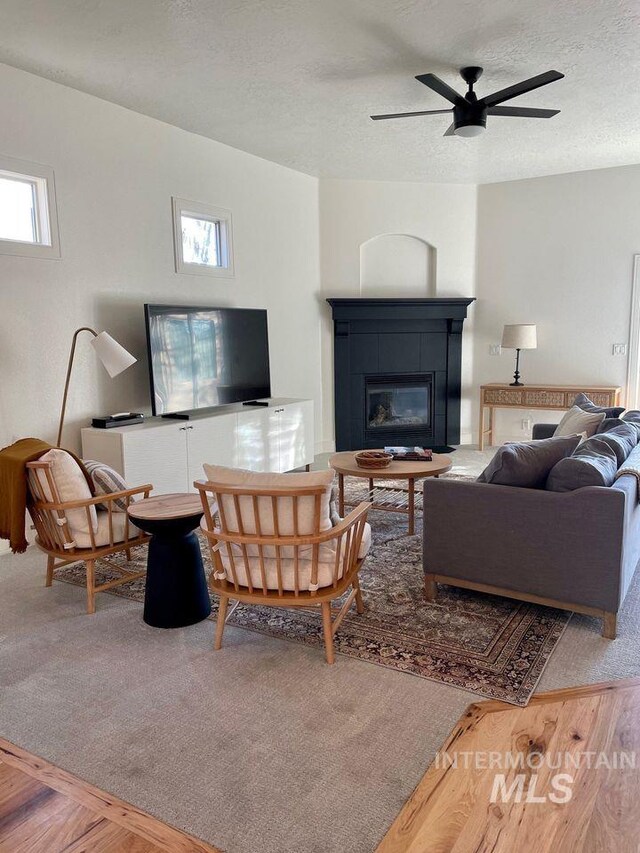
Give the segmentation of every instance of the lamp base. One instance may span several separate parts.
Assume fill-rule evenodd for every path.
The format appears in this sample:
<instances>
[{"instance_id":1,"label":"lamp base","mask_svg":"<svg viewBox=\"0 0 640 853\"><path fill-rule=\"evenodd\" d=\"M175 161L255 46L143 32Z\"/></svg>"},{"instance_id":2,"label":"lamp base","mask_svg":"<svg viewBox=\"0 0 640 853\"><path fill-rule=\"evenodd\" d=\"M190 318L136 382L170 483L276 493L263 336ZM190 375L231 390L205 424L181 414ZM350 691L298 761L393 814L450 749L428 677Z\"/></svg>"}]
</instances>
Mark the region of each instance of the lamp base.
<instances>
[{"instance_id":1,"label":"lamp base","mask_svg":"<svg viewBox=\"0 0 640 853\"><path fill-rule=\"evenodd\" d=\"M524 387L524 383L522 383L519 381L513 381L515 382L509 383L510 387Z\"/></svg>"},{"instance_id":2,"label":"lamp base","mask_svg":"<svg viewBox=\"0 0 640 853\"><path fill-rule=\"evenodd\" d=\"M524 384L519 381L521 375L519 371L519 364L520 350L518 347L516 350L516 360L514 376L514 381L509 385L515 387L520 387Z\"/></svg>"}]
</instances>

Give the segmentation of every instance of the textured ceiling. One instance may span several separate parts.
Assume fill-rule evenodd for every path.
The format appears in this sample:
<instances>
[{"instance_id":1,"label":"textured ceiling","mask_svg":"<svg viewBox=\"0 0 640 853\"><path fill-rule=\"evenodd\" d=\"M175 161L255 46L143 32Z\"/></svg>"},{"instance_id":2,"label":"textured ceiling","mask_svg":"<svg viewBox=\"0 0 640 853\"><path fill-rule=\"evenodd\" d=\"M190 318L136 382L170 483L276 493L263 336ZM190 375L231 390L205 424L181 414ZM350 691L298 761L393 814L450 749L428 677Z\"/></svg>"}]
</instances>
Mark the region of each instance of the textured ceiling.
<instances>
[{"instance_id":1,"label":"textured ceiling","mask_svg":"<svg viewBox=\"0 0 640 853\"><path fill-rule=\"evenodd\" d=\"M480 183L640 162L640 3L619 0L379 0L45 0L1 0L0 60L309 174L341 178ZM446 102L413 79L416 74L434 72L464 92L457 70L461 65L483 65L486 71L476 87L480 96L552 68L563 72L567 78L513 101L511 105L561 108L561 114L549 120L492 117L484 136L474 139L442 138L450 116L437 116L373 123L368 114L447 107Z\"/></svg>"}]
</instances>

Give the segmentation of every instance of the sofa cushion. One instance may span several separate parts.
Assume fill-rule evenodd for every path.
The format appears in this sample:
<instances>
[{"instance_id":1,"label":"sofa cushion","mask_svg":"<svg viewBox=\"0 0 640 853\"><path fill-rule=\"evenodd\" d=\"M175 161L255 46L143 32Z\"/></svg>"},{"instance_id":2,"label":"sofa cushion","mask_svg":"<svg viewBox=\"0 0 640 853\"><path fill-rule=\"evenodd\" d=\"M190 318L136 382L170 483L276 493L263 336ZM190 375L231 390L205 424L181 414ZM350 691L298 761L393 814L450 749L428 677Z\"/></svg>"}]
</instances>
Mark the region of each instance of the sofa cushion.
<instances>
[{"instance_id":1,"label":"sofa cushion","mask_svg":"<svg viewBox=\"0 0 640 853\"><path fill-rule=\"evenodd\" d=\"M49 463L52 478L61 503L86 500L93 497L82 468L71 455L64 450L57 448L52 448L40 457L38 461ZM65 515L71 536L76 540L83 534L89 536L90 525L96 533L98 522L95 506L90 506L88 516L85 508L80 508L65 510ZM32 469L29 475L37 478L41 490L47 501L52 502L54 497L45 474L41 469Z\"/></svg>"},{"instance_id":2,"label":"sofa cushion","mask_svg":"<svg viewBox=\"0 0 640 853\"><path fill-rule=\"evenodd\" d=\"M586 412L578 406L574 406L567 411L556 428L554 435L555 437L579 434L578 435L586 434L587 438L593 435L605 419L605 413L596 413Z\"/></svg>"},{"instance_id":3,"label":"sofa cushion","mask_svg":"<svg viewBox=\"0 0 640 853\"><path fill-rule=\"evenodd\" d=\"M478 478L478 482L512 486L535 488L544 488L549 472L558 461L572 454L581 439L577 434L527 442L506 444L498 450L489 464Z\"/></svg>"},{"instance_id":4,"label":"sofa cushion","mask_svg":"<svg viewBox=\"0 0 640 853\"><path fill-rule=\"evenodd\" d=\"M606 417L599 426L596 431L596 435L608 432L618 427L623 425L625 421L619 417L611 418ZM640 424L637 425L640 427Z\"/></svg>"},{"instance_id":5,"label":"sofa cushion","mask_svg":"<svg viewBox=\"0 0 640 853\"><path fill-rule=\"evenodd\" d=\"M586 412L595 413L603 413L606 418L617 418L625 411L624 407L603 407L597 406L585 393L579 393L576 397L572 406L577 406Z\"/></svg>"},{"instance_id":6,"label":"sofa cushion","mask_svg":"<svg viewBox=\"0 0 640 853\"><path fill-rule=\"evenodd\" d=\"M572 491L588 486L612 486L618 466L618 459L615 451L602 435L597 435L579 445L572 455L559 461L552 469L547 480L546 489L551 491L562 492Z\"/></svg>"},{"instance_id":7,"label":"sofa cushion","mask_svg":"<svg viewBox=\"0 0 640 853\"><path fill-rule=\"evenodd\" d=\"M121 491L125 491L128 487L123 477L114 469L105 463L93 460L83 460L83 463L94 485L95 496L106 495ZM113 502L113 511L123 512L127 511L126 499L120 499ZM108 506L100 504L97 508L106 510Z\"/></svg>"},{"instance_id":8,"label":"sofa cushion","mask_svg":"<svg viewBox=\"0 0 640 853\"><path fill-rule=\"evenodd\" d=\"M588 443L595 440L601 440L607 443L614 451L616 455L618 467L624 462L638 442L638 431L633 424L626 424L623 422L618 426L612 427L608 431L596 434L593 438L587 440L584 444Z\"/></svg>"}]
</instances>

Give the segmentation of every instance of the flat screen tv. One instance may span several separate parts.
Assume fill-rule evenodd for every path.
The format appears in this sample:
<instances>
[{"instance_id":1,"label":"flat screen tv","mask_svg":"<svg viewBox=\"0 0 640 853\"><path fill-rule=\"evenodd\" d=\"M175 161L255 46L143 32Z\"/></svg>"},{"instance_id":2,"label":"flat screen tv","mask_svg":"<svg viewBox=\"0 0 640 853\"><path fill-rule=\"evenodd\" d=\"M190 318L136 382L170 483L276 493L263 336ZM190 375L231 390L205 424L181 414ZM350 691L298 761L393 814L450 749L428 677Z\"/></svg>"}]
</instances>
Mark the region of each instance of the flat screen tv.
<instances>
[{"instance_id":1,"label":"flat screen tv","mask_svg":"<svg viewBox=\"0 0 640 853\"><path fill-rule=\"evenodd\" d=\"M153 415L166 415L208 408L271 396L269 361L267 315L266 310L144 304L145 312Z\"/></svg>"}]
</instances>

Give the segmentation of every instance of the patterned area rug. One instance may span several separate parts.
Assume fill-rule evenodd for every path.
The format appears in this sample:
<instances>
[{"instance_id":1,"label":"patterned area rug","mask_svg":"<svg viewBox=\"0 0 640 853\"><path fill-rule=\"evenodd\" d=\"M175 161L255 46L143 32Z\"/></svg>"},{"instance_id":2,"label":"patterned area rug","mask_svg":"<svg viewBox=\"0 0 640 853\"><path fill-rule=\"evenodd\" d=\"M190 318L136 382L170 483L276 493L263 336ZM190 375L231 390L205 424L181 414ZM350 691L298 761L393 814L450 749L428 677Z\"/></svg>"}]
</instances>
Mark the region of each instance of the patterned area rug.
<instances>
[{"instance_id":1,"label":"patterned area rug","mask_svg":"<svg viewBox=\"0 0 640 853\"><path fill-rule=\"evenodd\" d=\"M353 607L335 636L336 652L362 660L437 681L517 705L525 706L572 614L563 611L440 585L437 602L429 603L423 599L422 546L421 535L407 536L406 516L374 511L370 515L374 543L360 575L366 611L359 617ZM281 638L323 648L320 613L256 606L240 606L233 613L229 624ZM84 564L73 564L57 571L56 579L78 585L85 584ZM111 590L112 594L142 602L144 598L143 578ZM117 576L99 561L96 566L96 578L99 583ZM134 550L134 559L144 569L146 547ZM357 487L346 495L351 502L362 499ZM211 565L204 541L202 549L206 570ZM214 596L211 620L216 618L217 600ZM416 528L421 530L421 518L418 514ZM124 554L112 559L124 561Z\"/></svg>"}]
</instances>

